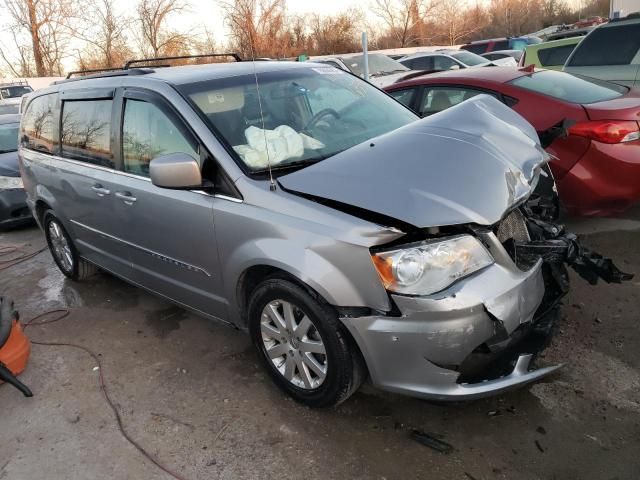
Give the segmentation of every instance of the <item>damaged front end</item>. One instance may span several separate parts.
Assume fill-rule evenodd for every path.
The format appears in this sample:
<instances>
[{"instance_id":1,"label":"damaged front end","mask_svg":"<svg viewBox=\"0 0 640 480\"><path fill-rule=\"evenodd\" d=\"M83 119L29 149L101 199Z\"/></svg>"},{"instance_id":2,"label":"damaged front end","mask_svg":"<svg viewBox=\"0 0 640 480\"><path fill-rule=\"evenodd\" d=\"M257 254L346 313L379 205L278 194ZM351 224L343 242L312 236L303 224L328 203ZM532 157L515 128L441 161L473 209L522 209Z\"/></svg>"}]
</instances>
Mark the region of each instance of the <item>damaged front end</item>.
<instances>
[{"instance_id":1,"label":"damaged front end","mask_svg":"<svg viewBox=\"0 0 640 480\"><path fill-rule=\"evenodd\" d=\"M581 246L577 238L556 224L558 201L554 180L547 163L549 158L531 125L497 100L479 95L450 109L353 148L310 167L278 179L285 191L405 233L391 243L371 246L372 260L393 306L391 311L364 316L343 315L341 320L353 336L366 361L373 383L382 389L436 400L464 400L487 396L537 380L560 367L554 366L533 369L532 361L547 344L559 311L559 303L569 288L568 265L592 284L601 279L607 282L620 282L632 278L616 268L613 262ZM448 273L443 282L429 281L423 271ZM400 276L400 258L404 258L405 266ZM401 283L413 274L418 280Z\"/></svg>"}]
</instances>

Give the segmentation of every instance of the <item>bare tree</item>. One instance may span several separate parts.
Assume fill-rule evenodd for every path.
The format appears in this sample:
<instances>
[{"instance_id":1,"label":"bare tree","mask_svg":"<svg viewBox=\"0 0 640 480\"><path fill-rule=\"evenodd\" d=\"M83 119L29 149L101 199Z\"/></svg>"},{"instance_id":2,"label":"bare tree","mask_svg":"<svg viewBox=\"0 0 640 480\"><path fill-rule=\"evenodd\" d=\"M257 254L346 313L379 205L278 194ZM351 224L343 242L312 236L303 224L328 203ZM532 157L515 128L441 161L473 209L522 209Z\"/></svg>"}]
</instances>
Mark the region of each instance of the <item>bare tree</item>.
<instances>
[{"instance_id":1,"label":"bare tree","mask_svg":"<svg viewBox=\"0 0 640 480\"><path fill-rule=\"evenodd\" d=\"M141 47L154 57L177 54L181 53L188 48L188 38L185 34L172 29L168 25L171 18L176 15L184 12L189 9L189 5L181 0L141 0L137 6L137 20L139 21L142 44Z\"/></svg>"},{"instance_id":2,"label":"bare tree","mask_svg":"<svg viewBox=\"0 0 640 480\"><path fill-rule=\"evenodd\" d=\"M116 10L114 0L88 0L83 6L80 13L78 13L79 25L72 28L72 33L75 38L85 43L86 47L83 52L78 52L78 63L81 68L108 68L121 65L131 55L131 50L127 43L127 37L126 32L130 19Z\"/></svg>"},{"instance_id":3,"label":"bare tree","mask_svg":"<svg viewBox=\"0 0 640 480\"><path fill-rule=\"evenodd\" d=\"M30 40L33 60L37 76L47 76L61 74L61 61L66 55L69 42L69 19L73 17L72 12L74 8L73 0L4 0L4 5L13 24L15 38L18 42L21 34L28 36ZM22 54L20 58L27 58Z\"/></svg>"},{"instance_id":4,"label":"bare tree","mask_svg":"<svg viewBox=\"0 0 640 480\"><path fill-rule=\"evenodd\" d=\"M463 40L468 40L469 36L475 32L481 30L484 26L478 19L473 9L470 9L466 3L459 0L441 0L435 13L439 28L441 32L441 36L448 45L456 45L462 43Z\"/></svg>"},{"instance_id":5,"label":"bare tree","mask_svg":"<svg viewBox=\"0 0 640 480\"><path fill-rule=\"evenodd\" d=\"M441 0L374 0L370 10L383 21L387 29L386 34L394 39L395 47L405 47L413 45L418 45L424 42L425 38L425 20Z\"/></svg>"},{"instance_id":6,"label":"bare tree","mask_svg":"<svg viewBox=\"0 0 640 480\"><path fill-rule=\"evenodd\" d=\"M285 20L285 0L237 0L233 1L218 1L223 11L230 30L231 42L231 47L237 50L242 55L249 58L253 56L286 57L289 53L290 35Z\"/></svg>"},{"instance_id":7,"label":"bare tree","mask_svg":"<svg viewBox=\"0 0 640 480\"><path fill-rule=\"evenodd\" d=\"M361 16L361 12L355 9L351 9L343 13L331 16L312 15L310 19L310 33L313 40L313 47L314 53L322 55L327 54L346 53L355 51L359 48L358 39L358 32L357 23Z\"/></svg>"}]
</instances>

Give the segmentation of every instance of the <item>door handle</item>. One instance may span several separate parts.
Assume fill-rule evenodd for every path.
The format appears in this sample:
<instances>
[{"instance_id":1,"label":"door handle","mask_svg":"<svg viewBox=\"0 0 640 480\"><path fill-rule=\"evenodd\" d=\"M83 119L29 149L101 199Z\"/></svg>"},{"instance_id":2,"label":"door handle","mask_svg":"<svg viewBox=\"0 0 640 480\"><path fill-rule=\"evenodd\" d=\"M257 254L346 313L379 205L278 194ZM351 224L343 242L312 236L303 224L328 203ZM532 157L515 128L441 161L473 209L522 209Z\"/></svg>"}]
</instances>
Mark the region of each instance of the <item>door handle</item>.
<instances>
[{"instance_id":1,"label":"door handle","mask_svg":"<svg viewBox=\"0 0 640 480\"><path fill-rule=\"evenodd\" d=\"M96 182L91 188L98 196L102 197L111 193L109 189L102 187L104 186Z\"/></svg>"},{"instance_id":2,"label":"door handle","mask_svg":"<svg viewBox=\"0 0 640 480\"><path fill-rule=\"evenodd\" d=\"M116 192L115 195L118 198L122 200L125 204L130 205L137 201L136 197L132 196L130 192Z\"/></svg>"}]
</instances>

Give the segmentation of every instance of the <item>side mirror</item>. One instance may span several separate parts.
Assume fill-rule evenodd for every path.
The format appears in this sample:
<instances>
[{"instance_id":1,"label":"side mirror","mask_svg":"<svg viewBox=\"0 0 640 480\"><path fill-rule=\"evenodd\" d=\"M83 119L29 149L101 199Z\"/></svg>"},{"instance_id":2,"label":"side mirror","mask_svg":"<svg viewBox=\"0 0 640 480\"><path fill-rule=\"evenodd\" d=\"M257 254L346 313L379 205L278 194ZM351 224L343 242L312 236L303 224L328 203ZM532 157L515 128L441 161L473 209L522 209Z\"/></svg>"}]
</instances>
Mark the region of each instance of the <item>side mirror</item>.
<instances>
[{"instance_id":1,"label":"side mirror","mask_svg":"<svg viewBox=\"0 0 640 480\"><path fill-rule=\"evenodd\" d=\"M461 67L457 64L452 65L449 69L450 70L459 70L460 68Z\"/></svg>"},{"instance_id":2,"label":"side mirror","mask_svg":"<svg viewBox=\"0 0 640 480\"><path fill-rule=\"evenodd\" d=\"M185 189L202 187L202 178L199 165L194 158L185 153L174 153L157 157L152 160L149 165L150 177L153 184L159 187L174 189Z\"/></svg>"}]
</instances>

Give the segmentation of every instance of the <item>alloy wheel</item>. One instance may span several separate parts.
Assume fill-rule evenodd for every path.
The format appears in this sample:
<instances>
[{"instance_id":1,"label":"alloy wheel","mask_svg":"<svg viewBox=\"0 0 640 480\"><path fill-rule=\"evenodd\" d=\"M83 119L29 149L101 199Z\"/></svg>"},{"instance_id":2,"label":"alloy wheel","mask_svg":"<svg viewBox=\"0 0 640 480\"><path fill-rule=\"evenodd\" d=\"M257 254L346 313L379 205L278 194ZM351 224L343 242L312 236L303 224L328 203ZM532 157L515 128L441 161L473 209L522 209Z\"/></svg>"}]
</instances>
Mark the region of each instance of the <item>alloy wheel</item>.
<instances>
[{"instance_id":1,"label":"alloy wheel","mask_svg":"<svg viewBox=\"0 0 640 480\"><path fill-rule=\"evenodd\" d=\"M65 271L72 272L74 264L73 261L73 254L68 240L61 227L56 220L51 220L48 225L48 230L51 247L53 254Z\"/></svg>"},{"instance_id":2,"label":"alloy wheel","mask_svg":"<svg viewBox=\"0 0 640 480\"><path fill-rule=\"evenodd\" d=\"M261 317L261 334L266 354L280 374L291 383L297 387L304 389L316 389L325 381L328 364L325 346L319 333L311 319L298 307L292 303L282 300L273 300L264 307Z\"/></svg>"}]
</instances>

